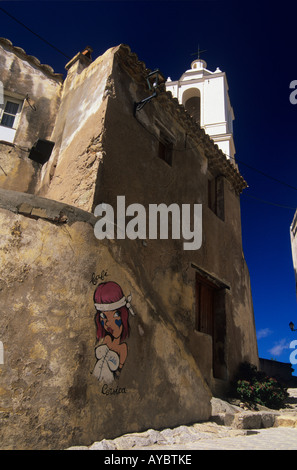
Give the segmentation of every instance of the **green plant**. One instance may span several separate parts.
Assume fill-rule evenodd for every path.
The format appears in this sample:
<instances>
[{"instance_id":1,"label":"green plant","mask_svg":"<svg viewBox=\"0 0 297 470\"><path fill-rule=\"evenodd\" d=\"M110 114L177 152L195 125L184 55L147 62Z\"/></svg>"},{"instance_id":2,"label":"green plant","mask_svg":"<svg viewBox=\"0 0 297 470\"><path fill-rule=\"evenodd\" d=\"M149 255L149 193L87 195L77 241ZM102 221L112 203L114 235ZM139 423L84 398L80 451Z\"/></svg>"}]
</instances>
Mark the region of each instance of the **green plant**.
<instances>
[{"instance_id":1,"label":"green plant","mask_svg":"<svg viewBox=\"0 0 297 470\"><path fill-rule=\"evenodd\" d=\"M255 366L246 362L240 365L234 384L234 389L235 393L241 400L253 405L263 405L269 408L275 409L279 409L284 406L285 401L288 396L287 390L273 377L269 377L264 373L257 370L256 366Z\"/></svg>"}]
</instances>

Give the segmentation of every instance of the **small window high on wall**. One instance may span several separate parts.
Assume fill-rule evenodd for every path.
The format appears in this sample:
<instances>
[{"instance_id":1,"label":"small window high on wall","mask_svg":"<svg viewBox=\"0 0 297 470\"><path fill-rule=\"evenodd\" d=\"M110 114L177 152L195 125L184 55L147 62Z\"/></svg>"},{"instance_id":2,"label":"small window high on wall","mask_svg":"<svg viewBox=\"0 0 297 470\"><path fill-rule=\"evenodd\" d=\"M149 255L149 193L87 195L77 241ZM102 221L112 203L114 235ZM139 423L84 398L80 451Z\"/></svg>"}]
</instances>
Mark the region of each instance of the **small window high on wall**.
<instances>
[{"instance_id":1,"label":"small window high on wall","mask_svg":"<svg viewBox=\"0 0 297 470\"><path fill-rule=\"evenodd\" d=\"M168 165L172 166L172 162L173 144L168 137L162 132L160 132L159 143L158 154L159 158L160 158L165 161Z\"/></svg>"},{"instance_id":2,"label":"small window high on wall","mask_svg":"<svg viewBox=\"0 0 297 470\"><path fill-rule=\"evenodd\" d=\"M218 176L208 180L208 206L221 220L225 220L224 197L224 176Z\"/></svg>"},{"instance_id":3,"label":"small window high on wall","mask_svg":"<svg viewBox=\"0 0 297 470\"><path fill-rule=\"evenodd\" d=\"M1 120L1 125L6 127L13 128L19 108L19 104L17 103L12 101L6 100Z\"/></svg>"},{"instance_id":4,"label":"small window high on wall","mask_svg":"<svg viewBox=\"0 0 297 470\"><path fill-rule=\"evenodd\" d=\"M18 99L8 96L4 96L4 103L0 105L0 140L13 143L14 138L15 134L19 121L20 114L22 106L22 101Z\"/></svg>"}]
</instances>

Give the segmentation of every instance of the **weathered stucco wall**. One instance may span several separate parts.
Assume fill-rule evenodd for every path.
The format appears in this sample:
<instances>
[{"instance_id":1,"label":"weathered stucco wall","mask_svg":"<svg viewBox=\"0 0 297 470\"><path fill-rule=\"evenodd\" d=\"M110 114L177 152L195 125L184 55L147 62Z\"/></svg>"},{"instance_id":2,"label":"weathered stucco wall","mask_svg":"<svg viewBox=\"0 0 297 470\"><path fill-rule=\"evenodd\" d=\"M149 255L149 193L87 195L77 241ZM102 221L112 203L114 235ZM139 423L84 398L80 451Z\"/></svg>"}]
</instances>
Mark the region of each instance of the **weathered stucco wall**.
<instances>
[{"instance_id":1,"label":"weathered stucco wall","mask_svg":"<svg viewBox=\"0 0 297 470\"><path fill-rule=\"evenodd\" d=\"M34 193L38 179L41 165L28 158L28 151L7 143L0 143L0 188L7 189L30 193Z\"/></svg>"},{"instance_id":2,"label":"weathered stucco wall","mask_svg":"<svg viewBox=\"0 0 297 470\"><path fill-rule=\"evenodd\" d=\"M207 419L210 412L210 395L228 385L240 362L245 360L259 365L249 275L242 251L240 205L240 192L246 185L235 167L228 161L213 143L161 86L156 97L134 116L134 104L151 94L146 85L146 68L125 45L111 49L85 68L73 64L64 83L61 104L51 138L55 145L51 158L42 170L38 190L46 199L31 195L0 190L1 293L3 304L0 329L5 352L1 373L0 407L1 415L0 437L6 448L57 448L116 436L126 432L165 427ZM184 250L183 239L152 239L132 239L97 240L94 235L95 218L92 214L96 206L103 202L112 206L117 217L117 196L125 196L125 207L136 202L148 212L151 204L202 205L202 243L200 249ZM95 366L103 368L101 359L95 357L96 330L93 297L96 284L112 280L121 286L126 296L131 292L134 315L129 314L130 336L117 345L128 349L128 355L119 378L108 384L92 375ZM197 278L202 275L206 282L215 283L214 334L205 333L197 327ZM220 201L224 203L224 215L217 216L209 207L209 185L217 176L220 180ZM165 137L172 145L172 161L169 165L159 156L159 144ZM104 316L98 316L98 330L110 321L105 311Z\"/></svg>"},{"instance_id":3,"label":"weathered stucco wall","mask_svg":"<svg viewBox=\"0 0 297 470\"><path fill-rule=\"evenodd\" d=\"M189 204L200 203L203 207L203 237L201 250L183 251L182 240L146 240L146 248L138 255L144 267L144 275L149 279L156 298L167 304L172 321L183 333L199 366L204 372L209 384L213 382L213 372L210 366L213 347L221 348L223 356L220 377L229 380L242 359L258 364L258 356L249 276L242 250L240 206L239 194L244 184L236 168L221 155L210 139L186 114L183 107L179 106L164 90L159 89L158 96L133 116L134 103L150 95L145 78L148 69L124 45L110 50L78 74L75 68L70 69L64 87L62 103L53 137L56 143L54 152L44 172L40 194L91 211L102 201L116 208L117 196L125 195L126 205L137 203L148 209L150 204ZM195 270L193 265L209 273L230 287L221 298L224 320L216 319L219 339L211 338L195 329ZM224 198L224 221L208 208L208 181L218 176L222 179ZM169 165L158 156L159 142L163 133L173 144L173 165ZM75 116L81 116L74 135ZM177 285L177 295L172 294Z\"/></svg>"},{"instance_id":4,"label":"weathered stucco wall","mask_svg":"<svg viewBox=\"0 0 297 470\"><path fill-rule=\"evenodd\" d=\"M23 104L19 124L15 136L14 143L24 147L31 148L37 139L49 139L53 130L56 116L60 101L60 94L63 77L59 74L55 74L52 68L46 65L41 65L37 58L27 55L25 51L18 47L14 47L10 41L6 39L0 38L0 57L1 79L3 86L4 92L23 100ZM28 94L29 101L25 100Z\"/></svg>"},{"instance_id":5,"label":"weathered stucco wall","mask_svg":"<svg viewBox=\"0 0 297 470\"><path fill-rule=\"evenodd\" d=\"M62 102L59 111L55 128L51 140L56 143L50 160L44 168L38 193L52 199L72 204L85 210L92 210L98 170L103 157L102 141L104 137L104 119L107 101L107 97L112 93L112 83L108 80L111 74L113 62L113 49L107 51L95 61L79 73L73 73L70 67L63 88ZM72 67L76 70L75 63Z\"/></svg>"},{"instance_id":6,"label":"weathered stucco wall","mask_svg":"<svg viewBox=\"0 0 297 470\"><path fill-rule=\"evenodd\" d=\"M172 322L165 303L151 294L150 278L139 258L142 248L139 241L124 240L120 243L96 240L93 228L94 216L77 209L30 195L1 190L0 237L1 274L0 281L2 313L0 321L1 340L4 346L4 364L0 365L1 384L0 393L0 436L2 449L55 449L77 444L90 444L95 440L117 436L127 432L164 427L208 419L210 412L210 392L190 352L184 343L183 336ZM98 381L92 373L96 362L94 350L96 339L93 296L96 285L103 280L118 282L127 296L131 291L134 316L129 315L130 335L126 340L128 355L119 379L107 384ZM95 282L94 275L103 277Z\"/></svg>"},{"instance_id":7,"label":"weathered stucco wall","mask_svg":"<svg viewBox=\"0 0 297 470\"><path fill-rule=\"evenodd\" d=\"M95 203L104 201L116 208L116 195L125 194L126 205L137 202L148 208L150 204L165 203L168 207L171 203L186 204L202 203L202 245L200 249L187 251L183 249L183 240L146 240L146 247L141 254L141 261L154 290L154 296L159 297L166 305L172 322L183 335L201 369L209 372L205 376L214 389L211 364L213 340L195 329L195 271L193 265L207 272L230 287L224 294L225 333L224 338L224 360L226 367L225 379L231 379L241 361L249 361L258 366L258 355L250 281L242 247L240 199L233 176L237 171L223 162L221 167L216 150L208 137L196 127L192 133L184 111L173 105L165 93L161 93L133 117L133 104L152 94L143 86L143 82L129 66L130 57L122 47L115 55L115 62L113 70L114 94L109 98L105 123L104 151L108 158L104 159L104 168L98 178ZM224 175L224 221L208 207L208 180L218 175ZM158 157L160 133L165 132L173 143L172 166Z\"/></svg>"}]
</instances>

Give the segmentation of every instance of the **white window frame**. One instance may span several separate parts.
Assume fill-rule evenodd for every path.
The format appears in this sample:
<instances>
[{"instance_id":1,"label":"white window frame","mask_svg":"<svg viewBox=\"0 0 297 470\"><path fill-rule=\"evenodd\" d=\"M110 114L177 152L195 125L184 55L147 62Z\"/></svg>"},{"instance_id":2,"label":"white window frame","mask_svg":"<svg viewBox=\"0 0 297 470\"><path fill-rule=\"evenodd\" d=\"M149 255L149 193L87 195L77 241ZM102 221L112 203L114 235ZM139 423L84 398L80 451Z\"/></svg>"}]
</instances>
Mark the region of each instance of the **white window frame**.
<instances>
[{"instance_id":1,"label":"white window frame","mask_svg":"<svg viewBox=\"0 0 297 470\"><path fill-rule=\"evenodd\" d=\"M0 102L0 140L8 142L13 143L17 127L18 127L19 123L24 100L5 93L4 94L4 102L2 105ZM14 122L12 127L5 126L1 124L1 121L4 113L5 107L7 102L11 102L17 104L18 108L17 112L15 116Z\"/></svg>"},{"instance_id":2,"label":"white window frame","mask_svg":"<svg viewBox=\"0 0 297 470\"><path fill-rule=\"evenodd\" d=\"M4 95L4 104L0 105L0 126L5 127L11 128L12 129L16 129L18 126L23 101L7 95ZM14 103L18 105L18 109L16 115L15 113L15 117L14 122L12 127L2 125L1 122L4 112L7 102L9 102Z\"/></svg>"}]
</instances>

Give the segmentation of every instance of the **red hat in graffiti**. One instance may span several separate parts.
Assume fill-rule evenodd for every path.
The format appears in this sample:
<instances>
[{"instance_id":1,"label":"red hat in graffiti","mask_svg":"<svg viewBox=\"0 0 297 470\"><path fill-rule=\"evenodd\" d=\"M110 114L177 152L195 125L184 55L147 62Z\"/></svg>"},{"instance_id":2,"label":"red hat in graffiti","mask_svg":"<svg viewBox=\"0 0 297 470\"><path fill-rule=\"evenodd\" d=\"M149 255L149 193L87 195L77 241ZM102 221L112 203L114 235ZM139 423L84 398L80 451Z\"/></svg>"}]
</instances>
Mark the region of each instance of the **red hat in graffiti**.
<instances>
[{"instance_id":1,"label":"red hat in graffiti","mask_svg":"<svg viewBox=\"0 0 297 470\"><path fill-rule=\"evenodd\" d=\"M100 313L103 312L117 311L120 315L122 322L123 328L121 336L121 340L123 340L129 336L129 326L128 319L129 313L134 314L130 304L131 296L125 297L121 288L118 284L112 281L100 283L94 292L94 301L96 312L95 320L97 328L97 338L98 340L104 337L107 333L102 325L100 321Z\"/></svg>"}]
</instances>

